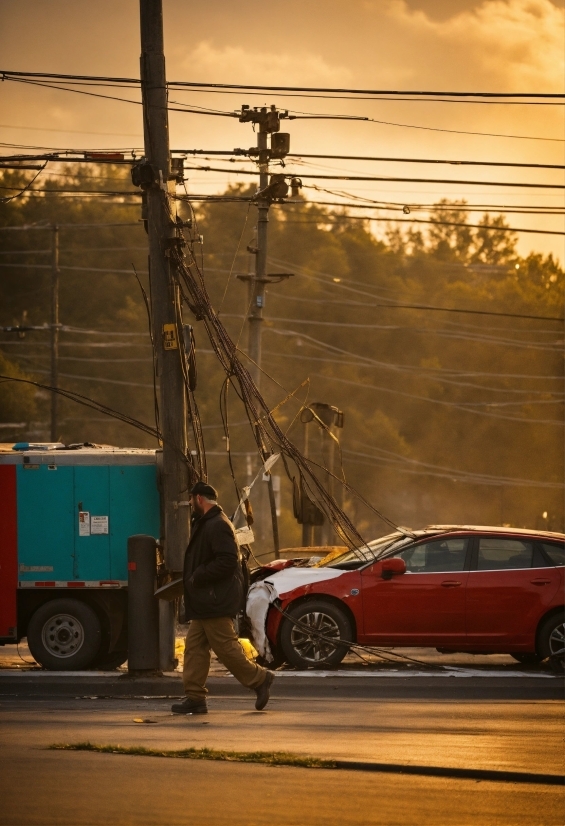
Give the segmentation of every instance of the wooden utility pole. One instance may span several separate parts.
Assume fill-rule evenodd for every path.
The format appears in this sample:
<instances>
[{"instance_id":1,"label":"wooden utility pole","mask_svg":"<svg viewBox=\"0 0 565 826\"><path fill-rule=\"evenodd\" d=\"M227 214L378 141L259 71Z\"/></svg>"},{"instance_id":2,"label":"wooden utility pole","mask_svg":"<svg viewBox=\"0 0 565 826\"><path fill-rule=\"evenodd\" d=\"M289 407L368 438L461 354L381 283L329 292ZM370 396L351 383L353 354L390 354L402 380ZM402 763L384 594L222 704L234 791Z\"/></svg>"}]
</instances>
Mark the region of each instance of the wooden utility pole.
<instances>
[{"instance_id":1,"label":"wooden utility pole","mask_svg":"<svg viewBox=\"0 0 565 826\"><path fill-rule=\"evenodd\" d=\"M248 337L248 353L251 360L249 370L257 387L260 388L261 380L262 336L263 312L265 301L265 291L267 279L267 241L269 201L260 197L257 202L258 213L257 222L255 261L255 275L249 282ZM264 122L259 124L257 136L257 146L259 153L259 192L267 189L269 172L267 138L268 133Z\"/></svg>"},{"instance_id":2,"label":"wooden utility pole","mask_svg":"<svg viewBox=\"0 0 565 826\"><path fill-rule=\"evenodd\" d=\"M170 261L166 254L175 232L170 210L170 195L174 192L171 174L163 29L162 0L140 0L141 44L141 83L143 108L145 157L138 169L146 200L152 323L156 351L157 371L160 388L160 426L163 442L163 456L161 486L164 518L163 535L165 565L169 572L177 575L182 571L183 559L189 536L188 479L187 465L186 396L181 360L183 352L179 333L182 329L179 290ZM160 669L172 670L174 657L174 604L160 600Z\"/></svg>"},{"instance_id":3,"label":"wooden utility pole","mask_svg":"<svg viewBox=\"0 0 565 826\"><path fill-rule=\"evenodd\" d=\"M267 275L267 249L269 209L272 202L285 196L288 190L284 175L276 175L269 182L269 159L285 157L289 150L289 134L279 134L281 117L288 117L288 112L281 113L273 106L269 109L265 107L251 109L245 105L241 111L240 122L251 122L257 126L257 146L253 153L258 156L259 172L259 188L256 199L258 213L255 246L247 249L255 255L255 272L247 276L238 276L243 280L248 280L248 304L247 319L249 323L248 346L248 354L250 358L249 371L258 389L261 383L262 339L263 312L265 304L266 285L280 282L291 275L287 273ZM279 537L275 495L272 478L269 472L266 479L268 486L268 495L272 526L274 555L279 558ZM260 493L260 510L263 519L263 497ZM272 135L270 148L268 142L268 134Z\"/></svg>"},{"instance_id":4,"label":"wooden utility pole","mask_svg":"<svg viewBox=\"0 0 565 826\"><path fill-rule=\"evenodd\" d=\"M59 335L59 280L60 276L59 263L59 229L58 225L51 225L51 318L50 333L51 355L51 371L50 382L52 388L58 388L58 357ZM51 442L57 442L59 438L58 411L58 392L51 392L51 411L50 434Z\"/></svg>"}]
</instances>

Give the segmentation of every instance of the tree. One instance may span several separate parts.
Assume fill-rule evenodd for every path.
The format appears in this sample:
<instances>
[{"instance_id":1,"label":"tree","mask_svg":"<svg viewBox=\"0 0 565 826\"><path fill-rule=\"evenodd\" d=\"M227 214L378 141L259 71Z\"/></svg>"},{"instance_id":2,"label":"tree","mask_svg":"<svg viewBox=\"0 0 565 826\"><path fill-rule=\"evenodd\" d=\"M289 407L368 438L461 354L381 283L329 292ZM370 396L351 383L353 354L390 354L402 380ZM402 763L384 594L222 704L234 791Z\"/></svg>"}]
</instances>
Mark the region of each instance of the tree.
<instances>
[{"instance_id":1,"label":"tree","mask_svg":"<svg viewBox=\"0 0 565 826\"><path fill-rule=\"evenodd\" d=\"M36 414L36 407L35 390L33 386L18 382L11 382L0 378L0 439L6 440L14 435L14 432L24 431ZM0 374L18 379L31 378L19 368L19 366L0 353ZM6 428L7 424L14 425L19 423L20 428Z\"/></svg>"},{"instance_id":2,"label":"tree","mask_svg":"<svg viewBox=\"0 0 565 826\"><path fill-rule=\"evenodd\" d=\"M469 215L465 208L467 204L466 200L452 201L444 198L437 203L430 214L430 221L433 222L428 232L429 248L432 254L440 260L445 261L455 261L463 263L468 260L473 241L472 229L464 226L449 226L445 224L467 224Z\"/></svg>"},{"instance_id":3,"label":"tree","mask_svg":"<svg viewBox=\"0 0 565 826\"><path fill-rule=\"evenodd\" d=\"M474 233L473 244L474 249L471 260L474 263L478 263L494 265L506 265L516 258L516 246L518 238L516 234L507 230L508 225L503 215L491 216L487 213L480 219L480 228Z\"/></svg>"}]
</instances>

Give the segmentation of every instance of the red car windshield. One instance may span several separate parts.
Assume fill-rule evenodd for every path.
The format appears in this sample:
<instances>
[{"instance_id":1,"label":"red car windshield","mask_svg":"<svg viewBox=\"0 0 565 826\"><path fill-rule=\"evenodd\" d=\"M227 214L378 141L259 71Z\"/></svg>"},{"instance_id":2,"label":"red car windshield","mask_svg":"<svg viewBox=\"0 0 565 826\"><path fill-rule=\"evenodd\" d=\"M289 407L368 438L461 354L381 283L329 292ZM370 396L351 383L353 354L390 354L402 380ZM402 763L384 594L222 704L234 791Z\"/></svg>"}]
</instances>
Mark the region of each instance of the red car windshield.
<instances>
[{"instance_id":1,"label":"red car windshield","mask_svg":"<svg viewBox=\"0 0 565 826\"><path fill-rule=\"evenodd\" d=\"M330 559L326 562L320 563L319 567L341 567L346 564L359 562L360 564L372 562L379 558L384 552L389 550L394 546L402 547L404 543L413 541L413 538L399 532L394 533L381 537L369 543L364 547L348 551L340 556Z\"/></svg>"}]
</instances>

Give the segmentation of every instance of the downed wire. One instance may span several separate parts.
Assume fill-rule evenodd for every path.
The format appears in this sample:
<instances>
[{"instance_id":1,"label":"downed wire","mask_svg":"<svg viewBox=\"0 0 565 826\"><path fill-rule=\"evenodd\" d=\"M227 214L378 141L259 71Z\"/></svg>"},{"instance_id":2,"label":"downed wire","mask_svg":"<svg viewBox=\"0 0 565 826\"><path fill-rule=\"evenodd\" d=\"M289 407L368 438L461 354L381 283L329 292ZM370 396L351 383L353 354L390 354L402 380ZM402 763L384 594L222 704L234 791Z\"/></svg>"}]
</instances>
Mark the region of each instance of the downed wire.
<instances>
[{"instance_id":1,"label":"downed wire","mask_svg":"<svg viewBox=\"0 0 565 826\"><path fill-rule=\"evenodd\" d=\"M332 644L336 647L346 647L355 654L354 649L358 649L367 653L376 655L390 662L394 662L394 660L387 660L388 656L396 657L419 665L430 666L443 670L445 666L434 663L427 663L397 652L372 646L366 646L353 642L341 639L337 641L333 638L293 617L273 601L272 605L278 612L295 626L306 632L311 636L315 637L325 642Z\"/></svg>"},{"instance_id":2,"label":"downed wire","mask_svg":"<svg viewBox=\"0 0 565 826\"><path fill-rule=\"evenodd\" d=\"M128 425L136 428L162 442L164 441L161 432L156 428L88 397L73 391L51 386L34 380L0 374L0 384L6 382L16 382L30 385L42 390L46 390L62 397L109 416ZM181 454L188 467L188 471L194 479L198 478L198 473L194 465L192 456L183 452L178 445L173 445L174 449Z\"/></svg>"},{"instance_id":3,"label":"downed wire","mask_svg":"<svg viewBox=\"0 0 565 826\"><path fill-rule=\"evenodd\" d=\"M243 402L258 450L263 462L275 452L280 452L289 478L293 478L287 460L294 463L301 478L312 493L341 540L359 556L364 557L362 548L366 543L354 525L324 486L313 470L311 461L307 460L279 427L270 409L248 371L239 359L237 346L231 338L211 303L201 270L193 254L187 263L182 247L186 245L179 226L176 243L171 244L169 255L176 271L177 283L184 300L197 320L202 321L213 349L227 377ZM169 220L173 221L168 199L164 193L162 203ZM377 512L380 518L390 526L396 529L396 524L381 513Z\"/></svg>"}]
</instances>

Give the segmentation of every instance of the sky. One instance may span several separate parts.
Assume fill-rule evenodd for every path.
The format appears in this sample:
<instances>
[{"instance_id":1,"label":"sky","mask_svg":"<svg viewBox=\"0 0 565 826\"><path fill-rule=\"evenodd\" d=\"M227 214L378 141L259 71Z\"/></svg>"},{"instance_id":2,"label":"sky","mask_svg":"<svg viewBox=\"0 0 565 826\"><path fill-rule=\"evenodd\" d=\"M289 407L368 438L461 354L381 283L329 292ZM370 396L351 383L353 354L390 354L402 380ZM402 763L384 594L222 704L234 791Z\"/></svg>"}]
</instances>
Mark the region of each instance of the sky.
<instances>
[{"instance_id":1,"label":"sky","mask_svg":"<svg viewBox=\"0 0 565 826\"><path fill-rule=\"evenodd\" d=\"M168 80L373 89L563 93L564 85L565 0L309 0L278 2L207 0L206 4L164 0L165 45ZM530 163L564 164L565 132L563 106L317 99L276 94L174 92L170 98L188 104L230 112L244 105L274 105L300 113L364 116L387 123L322 119L289 120L292 152ZM0 0L0 69L9 70L137 77L139 73L139 8L134 0L47 0ZM5 81L0 87L0 142L49 147L96 148L141 146L141 111L138 105ZM331 181L318 184L363 197L414 205L462 197L476 205L564 206L562 191L471 185ZM307 172L510 182L565 183L563 171L326 160L319 167L303 164L287 165L308 183ZM172 112L170 116L171 148L231 149L255 144L252 128L233 119ZM227 171L220 173L189 172L189 192L218 192L241 177ZM524 255L533 249L565 259L563 237L520 234L519 251ZM509 224L518 227L564 230L563 217L512 215ZM137 94L124 88L122 96L137 99ZM318 197L313 189L304 190L308 197ZM376 223L378 235L386 228ZM13 151L2 145L0 153Z\"/></svg>"}]
</instances>

